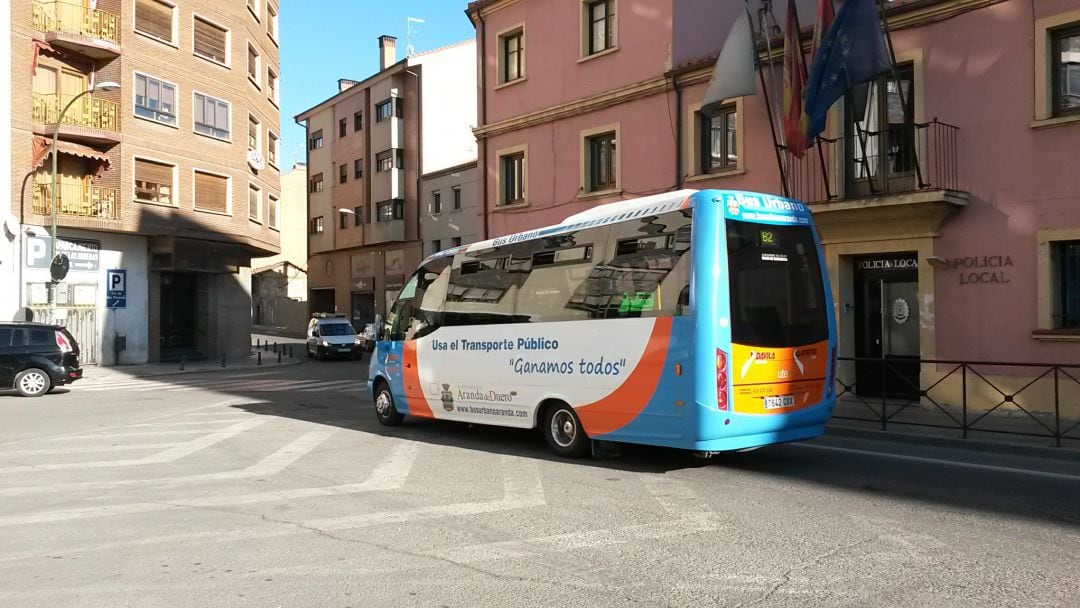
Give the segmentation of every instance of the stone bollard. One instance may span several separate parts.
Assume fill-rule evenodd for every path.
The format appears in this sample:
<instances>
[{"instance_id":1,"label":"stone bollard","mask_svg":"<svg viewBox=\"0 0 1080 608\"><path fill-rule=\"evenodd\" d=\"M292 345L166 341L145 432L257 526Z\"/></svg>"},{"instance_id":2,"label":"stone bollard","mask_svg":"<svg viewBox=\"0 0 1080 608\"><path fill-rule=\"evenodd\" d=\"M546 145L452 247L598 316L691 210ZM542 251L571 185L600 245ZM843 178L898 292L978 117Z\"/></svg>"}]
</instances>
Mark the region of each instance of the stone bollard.
<instances>
[{"instance_id":1,"label":"stone bollard","mask_svg":"<svg viewBox=\"0 0 1080 608\"><path fill-rule=\"evenodd\" d=\"M277 363L280 364L282 363L282 354L283 354L280 350L277 354Z\"/></svg>"},{"instance_id":2,"label":"stone bollard","mask_svg":"<svg viewBox=\"0 0 1080 608\"><path fill-rule=\"evenodd\" d=\"M262 364L262 354L261 352L257 352L257 366L261 366Z\"/></svg>"}]
</instances>

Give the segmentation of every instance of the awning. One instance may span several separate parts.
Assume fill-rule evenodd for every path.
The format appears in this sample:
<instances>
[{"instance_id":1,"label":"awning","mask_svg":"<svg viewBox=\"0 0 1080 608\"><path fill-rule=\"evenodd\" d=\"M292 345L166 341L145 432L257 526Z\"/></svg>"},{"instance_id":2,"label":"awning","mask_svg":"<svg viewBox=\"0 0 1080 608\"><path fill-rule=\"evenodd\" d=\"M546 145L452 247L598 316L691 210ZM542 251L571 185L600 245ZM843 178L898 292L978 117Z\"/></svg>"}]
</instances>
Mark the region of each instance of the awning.
<instances>
[{"instance_id":1,"label":"awning","mask_svg":"<svg viewBox=\"0 0 1080 608\"><path fill-rule=\"evenodd\" d=\"M99 173L108 170L110 161L106 154L88 146L65 141L57 140L56 145L57 153L94 160L100 162ZM48 156L52 141L46 137L35 136L32 148L32 169L39 168Z\"/></svg>"}]
</instances>

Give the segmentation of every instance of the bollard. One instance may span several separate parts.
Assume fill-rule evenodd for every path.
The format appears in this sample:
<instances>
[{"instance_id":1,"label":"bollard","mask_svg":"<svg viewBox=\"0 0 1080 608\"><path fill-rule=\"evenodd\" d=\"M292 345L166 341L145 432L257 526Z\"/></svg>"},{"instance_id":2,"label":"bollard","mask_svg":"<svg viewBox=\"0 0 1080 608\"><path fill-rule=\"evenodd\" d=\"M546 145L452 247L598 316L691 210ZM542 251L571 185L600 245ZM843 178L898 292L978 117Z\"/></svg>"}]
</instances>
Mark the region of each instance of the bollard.
<instances>
[{"instance_id":1,"label":"bollard","mask_svg":"<svg viewBox=\"0 0 1080 608\"><path fill-rule=\"evenodd\" d=\"M260 348L261 344L261 339L257 339L255 349L257 350Z\"/></svg>"},{"instance_id":2,"label":"bollard","mask_svg":"<svg viewBox=\"0 0 1080 608\"><path fill-rule=\"evenodd\" d=\"M274 342L273 351L276 353L280 352L279 351L279 346L277 342Z\"/></svg>"},{"instance_id":3,"label":"bollard","mask_svg":"<svg viewBox=\"0 0 1080 608\"><path fill-rule=\"evenodd\" d=\"M186 355L181 355L180 367L180 371L184 371L186 362Z\"/></svg>"},{"instance_id":4,"label":"bollard","mask_svg":"<svg viewBox=\"0 0 1080 608\"><path fill-rule=\"evenodd\" d=\"M261 366L262 364L262 354L261 352L257 352L257 366Z\"/></svg>"},{"instance_id":5,"label":"bollard","mask_svg":"<svg viewBox=\"0 0 1080 608\"><path fill-rule=\"evenodd\" d=\"M277 363L280 364L282 363L282 355L283 353L279 351L277 354Z\"/></svg>"},{"instance_id":6,"label":"bollard","mask_svg":"<svg viewBox=\"0 0 1080 608\"><path fill-rule=\"evenodd\" d=\"M263 352L268 351L269 347L269 340L267 340L267 341L263 343Z\"/></svg>"},{"instance_id":7,"label":"bollard","mask_svg":"<svg viewBox=\"0 0 1080 608\"><path fill-rule=\"evenodd\" d=\"M224 354L222 354L221 359L221 367L224 368L226 367L226 355Z\"/></svg>"},{"instance_id":8,"label":"bollard","mask_svg":"<svg viewBox=\"0 0 1080 608\"><path fill-rule=\"evenodd\" d=\"M293 348L291 344L288 347L288 355L290 359L293 357Z\"/></svg>"}]
</instances>

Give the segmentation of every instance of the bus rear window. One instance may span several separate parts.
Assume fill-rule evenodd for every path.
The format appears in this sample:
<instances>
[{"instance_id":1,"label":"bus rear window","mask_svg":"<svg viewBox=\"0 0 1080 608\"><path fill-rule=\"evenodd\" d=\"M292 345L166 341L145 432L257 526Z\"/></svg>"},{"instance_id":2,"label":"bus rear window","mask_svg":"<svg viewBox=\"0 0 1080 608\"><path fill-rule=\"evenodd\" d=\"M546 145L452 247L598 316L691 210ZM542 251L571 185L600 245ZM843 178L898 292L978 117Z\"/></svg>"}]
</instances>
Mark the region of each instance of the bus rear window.
<instances>
[{"instance_id":1,"label":"bus rear window","mask_svg":"<svg viewBox=\"0 0 1080 608\"><path fill-rule=\"evenodd\" d=\"M805 226L780 226L728 220L726 226L729 259L732 342L743 345L777 348L807 345L828 339L828 326L823 277L812 230Z\"/></svg>"}]
</instances>

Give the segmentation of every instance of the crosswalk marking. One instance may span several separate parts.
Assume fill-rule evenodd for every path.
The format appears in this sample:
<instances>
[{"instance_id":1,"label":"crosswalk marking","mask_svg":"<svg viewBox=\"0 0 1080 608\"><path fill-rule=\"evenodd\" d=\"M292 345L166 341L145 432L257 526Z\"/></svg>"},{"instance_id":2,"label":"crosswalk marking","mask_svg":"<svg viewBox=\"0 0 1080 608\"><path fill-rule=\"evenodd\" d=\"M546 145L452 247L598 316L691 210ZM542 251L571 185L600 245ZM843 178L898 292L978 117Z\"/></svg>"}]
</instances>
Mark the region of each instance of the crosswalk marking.
<instances>
[{"instance_id":1,"label":"crosswalk marking","mask_svg":"<svg viewBox=\"0 0 1080 608\"><path fill-rule=\"evenodd\" d=\"M188 379L181 380L181 375L168 376L172 381L162 379L162 377L154 377L134 378L118 380L107 380L99 382L89 382L73 385L85 391L96 391L111 390L130 387L138 387L150 385L165 387L176 386L181 384L186 385L198 385L231 381L223 380L219 377L188 380ZM232 377L232 381L260 376L267 376L278 372L255 372Z\"/></svg>"},{"instance_id":2,"label":"crosswalk marking","mask_svg":"<svg viewBox=\"0 0 1080 608\"><path fill-rule=\"evenodd\" d=\"M0 457L21 456L51 455L76 454L102 452L131 451L167 448L177 445L174 441L173 443L159 443L98 446L84 446L69 448L51 448L1 451Z\"/></svg>"}]
</instances>

